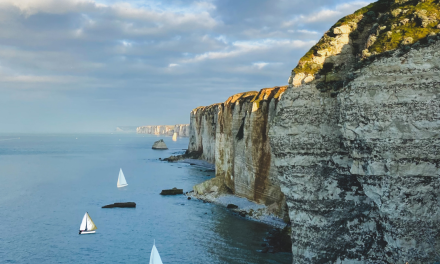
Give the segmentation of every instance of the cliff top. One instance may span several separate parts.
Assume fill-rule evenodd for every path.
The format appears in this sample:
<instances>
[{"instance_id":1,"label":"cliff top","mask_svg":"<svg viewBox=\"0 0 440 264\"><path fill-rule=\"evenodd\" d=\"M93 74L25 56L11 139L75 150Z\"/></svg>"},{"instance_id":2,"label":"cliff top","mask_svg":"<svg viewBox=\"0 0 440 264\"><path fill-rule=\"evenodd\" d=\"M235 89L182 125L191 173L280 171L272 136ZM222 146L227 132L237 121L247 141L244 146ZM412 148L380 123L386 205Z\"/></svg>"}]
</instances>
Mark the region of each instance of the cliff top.
<instances>
[{"instance_id":1,"label":"cliff top","mask_svg":"<svg viewBox=\"0 0 440 264\"><path fill-rule=\"evenodd\" d=\"M196 108L191 111L193 113L195 113L200 110L203 111L212 109L221 105L223 104L221 103L215 103L217 104L213 104L208 106L200 106Z\"/></svg>"},{"instance_id":2,"label":"cliff top","mask_svg":"<svg viewBox=\"0 0 440 264\"><path fill-rule=\"evenodd\" d=\"M237 103L243 102L247 100L252 103L258 108L261 101L275 99L279 99L281 95L285 92L288 86L284 86L280 87L276 86L271 88L262 88L259 92L255 91L251 91L247 92L239 93L229 97L224 103L217 103L212 105L206 106L201 106L196 108L192 110L192 113L195 113L200 110L204 111L212 109L221 105L229 105Z\"/></svg>"},{"instance_id":3,"label":"cliff top","mask_svg":"<svg viewBox=\"0 0 440 264\"><path fill-rule=\"evenodd\" d=\"M278 99L279 99L282 94L287 90L288 86L281 86L283 87L279 87L267 88L260 90L260 92L253 98L251 102L254 103L254 110L259 108L260 106L260 102L264 100L273 99L271 98Z\"/></svg>"},{"instance_id":4,"label":"cliff top","mask_svg":"<svg viewBox=\"0 0 440 264\"><path fill-rule=\"evenodd\" d=\"M234 104L243 100L250 99L252 100L258 93L257 91L248 91L250 92L245 92L237 94L234 95L229 97L225 102L224 104L226 105L229 104Z\"/></svg>"},{"instance_id":5,"label":"cliff top","mask_svg":"<svg viewBox=\"0 0 440 264\"><path fill-rule=\"evenodd\" d=\"M414 46L428 44L440 36L440 0L379 0L341 19L326 32L316 45L311 48L299 61L298 65L292 70L292 77L288 83L297 86L304 82L309 82L322 76L326 76L325 81L337 81L341 78L333 74L345 70L344 74L351 70L349 66L353 66L369 57L401 48L407 49L410 45Z\"/></svg>"}]
</instances>

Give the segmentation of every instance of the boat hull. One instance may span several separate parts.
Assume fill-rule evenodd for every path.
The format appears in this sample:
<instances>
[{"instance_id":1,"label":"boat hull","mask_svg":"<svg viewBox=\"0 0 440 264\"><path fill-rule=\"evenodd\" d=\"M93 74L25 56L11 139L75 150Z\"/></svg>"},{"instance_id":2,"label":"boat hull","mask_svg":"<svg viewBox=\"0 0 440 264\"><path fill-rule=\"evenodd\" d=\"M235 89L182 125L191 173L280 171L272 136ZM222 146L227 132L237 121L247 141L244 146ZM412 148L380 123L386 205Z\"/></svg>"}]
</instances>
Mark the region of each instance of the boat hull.
<instances>
[{"instance_id":1,"label":"boat hull","mask_svg":"<svg viewBox=\"0 0 440 264\"><path fill-rule=\"evenodd\" d=\"M118 188L126 187L128 184L124 184L126 185L117 185Z\"/></svg>"},{"instance_id":2,"label":"boat hull","mask_svg":"<svg viewBox=\"0 0 440 264\"><path fill-rule=\"evenodd\" d=\"M97 231L80 231L79 235L80 234L93 234Z\"/></svg>"}]
</instances>

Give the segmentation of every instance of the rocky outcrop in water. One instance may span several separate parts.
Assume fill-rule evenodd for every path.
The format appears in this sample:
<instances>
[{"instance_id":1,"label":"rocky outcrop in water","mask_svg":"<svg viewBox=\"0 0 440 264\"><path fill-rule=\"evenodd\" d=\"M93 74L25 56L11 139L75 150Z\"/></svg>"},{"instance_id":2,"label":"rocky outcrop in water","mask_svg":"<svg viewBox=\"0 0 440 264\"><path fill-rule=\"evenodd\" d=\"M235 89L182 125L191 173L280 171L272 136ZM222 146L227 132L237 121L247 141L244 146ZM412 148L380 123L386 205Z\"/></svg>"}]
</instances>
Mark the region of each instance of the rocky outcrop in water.
<instances>
[{"instance_id":1,"label":"rocky outcrop in water","mask_svg":"<svg viewBox=\"0 0 440 264\"><path fill-rule=\"evenodd\" d=\"M142 126L137 128L136 131L138 134L144 134L161 135L172 136L174 135L180 137L189 137L189 124L180 124L176 125L168 125L146 126Z\"/></svg>"},{"instance_id":2,"label":"rocky outcrop in water","mask_svg":"<svg viewBox=\"0 0 440 264\"><path fill-rule=\"evenodd\" d=\"M211 180L213 184L203 184L194 188L198 192L210 191L214 187L221 190L224 185L231 193L271 207L276 215L282 217L287 216L284 197L280 189L277 174L273 167L273 161L268 136L269 124L274 115L279 99L287 87L264 88L259 92L249 92L237 94L231 97L224 103L194 109L191 114L189 151L201 153L201 159L215 163L217 177ZM209 190L202 186L209 186Z\"/></svg>"},{"instance_id":3,"label":"rocky outcrop in water","mask_svg":"<svg viewBox=\"0 0 440 264\"><path fill-rule=\"evenodd\" d=\"M183 189L178 189L174 187L173 189L166 189L161 191L160 195L172 195L183 194Z\"/></svg>"},{"instance_id":4,"label":"rocky outcrop in water","mask_svg":"<svg viewBox=\"0 0 440 264\"><path fill-rule=\"evenodd\" d=\"M284 93L271 126L269 134L275 167L278 173L282 191L286 198L291 220L293 263L422 263L440 262L440 100L440 44L436 24L423 24L416 12L421 11L427 17L440 10L438 1L396 1L379 1L356 13L340 20L300 62L289 80L291 87ZM394 46L393 34L402 44ZM396 23L399 18L407 22Z\"/></svg>"},{"instance_id":5,"label":"rocky outcrop in water","mask_svg":"<svg viewBox=\"0 0 440 264\"><path fill-rule=\"evenodd\" d=\"M163 140L164 139L161 139L155 142L154 143L152 147L152 149L156 149L163 150L169 149L168 148L166 144Z\"/></svg>"},{"instance_id":6,"label":"rocky outcrop in water","mask_svg":"<svg viewBox=\"0 0 440 264\"><path fill-rule=\"evenodd\" d=\"M103 206L101 207L104 208L136 208L136 203L132 202L125 202L121 203L116 203Z\"/></svg>"}]
</instances>

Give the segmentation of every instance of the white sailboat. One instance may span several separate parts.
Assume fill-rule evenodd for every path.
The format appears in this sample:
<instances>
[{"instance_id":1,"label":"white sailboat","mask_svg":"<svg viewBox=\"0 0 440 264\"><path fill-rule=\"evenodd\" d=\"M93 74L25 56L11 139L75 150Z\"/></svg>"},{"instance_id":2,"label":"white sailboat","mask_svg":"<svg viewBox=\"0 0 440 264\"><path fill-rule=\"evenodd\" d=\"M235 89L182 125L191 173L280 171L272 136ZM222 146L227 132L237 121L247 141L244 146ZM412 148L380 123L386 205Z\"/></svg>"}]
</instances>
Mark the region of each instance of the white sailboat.
<instances>
[{"instance_id":1,"label":"white sailboat","mask_svg":"<svg viewBox=\"0 0 440 264\"><path fill-rule=\"evenodd\" d=\"M119 188L124 187L128 185L122 170L120 167L120 170L117 183L117 187Z\"/></svg>"},{"instance_id":2,"label":"white sailboat","mask_svg":"<svg viewBox=\"0 0 440 264\"><path fill-rule=\"evenodd\" d=\"M88 216L88 212L86 212L81 223L79 231L79 234L90 234L95 233L97 228L96 226L89 215Z\"/></svg>"},{"instance_id":3,"label":"white sailboat","mask_svg":"<svg viewBox=\"0 0 440 264\"><path fill-rule=\"evenodd\" d=\"M149 264L163 264L160 257L159 253L156 247L155 246L155 242L154 242L150 256L150 259Z\"/></svg>"}]
</instances>

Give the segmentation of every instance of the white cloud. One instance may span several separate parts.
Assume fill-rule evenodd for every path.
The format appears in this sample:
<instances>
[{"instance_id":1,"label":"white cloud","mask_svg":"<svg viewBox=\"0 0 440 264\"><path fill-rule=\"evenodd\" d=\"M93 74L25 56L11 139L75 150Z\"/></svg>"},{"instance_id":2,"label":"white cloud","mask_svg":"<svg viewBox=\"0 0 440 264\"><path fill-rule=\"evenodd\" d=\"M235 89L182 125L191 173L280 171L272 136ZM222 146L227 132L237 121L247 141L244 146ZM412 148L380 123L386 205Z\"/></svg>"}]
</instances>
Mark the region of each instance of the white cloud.
<instances>
[{"instance_id":1,"label":"white cloud","mask_svg":"<svg viewBox=\"0 0 440 264\"><path fill-rule=\"evenodd\" d=\"M347 15L352 13L358 9L369 4L369 2L361 1L357 1L355 2L347 3L338 5L331 9L324 9L317 12L312 13L308 15L298 15L293 19L283 23L282 24L283 27L291 27L298 24L303 24L321 22L332 20L336 20L342 18L342 16Z\"/></svg>"},{"instance_id":2,"label":"white cloud","mask_svg":"<svg viewBox=\"0 0 440 264\"><path fill-rule=\"evenodd\" d=\"M219 41L225 43L223 44L228 44L228 42L226 38L226 36L222 35L219 36L215 38L215 39Z\"/></svg>"},{"instance_id":3,"label":"white cloud","mask_svg":"<svg viewBox=\"0 0 440 264\"><path fill-rule=\"evenodd\" d=\"M264 62L257 62L252 64L254 65L252 66L255 66L259 69L261 69L268 65L270 63Z\"/></svg>"},{"instance_id":4,"label":"white cloud","mask_svg":"<svg viewBox=\"0 0 440 264\"><path fill-rule=\"evenodd\" d=\"M322 10L318 12L308 16L302 16L301 18L302 22L308 23L315 22L324 21L328 19L333 17L337 17L341 16L341 12L337 10Z\"/></svg>"},{"instance_id":5,"label":"white cloud","mask_svg":"<svg viewBox=\"0 0 440 264\"><path fill-rule=\"evenodd\" d=\"M19 83L54 83L67 83L71 82L75 80L76 79L70 76L48 76L26 75L0 75L0 83L12 82Z\"/></svg>"},{"instance_id":6,"label":"white cloud","mask_svg":"<svg viewBox=\"0 0 440 264\"><path fill-rule=\"evenodd\" d=\"M23 13L27 16L30 16L39 12L57 14L61 14L69 12L79 12L87 10L91 8L96 8L105 7L105 5L99 4L92 0L0 0L0 5L11 5L17 7Z\"/></svg>"},{"instance_id":7,"label":"white cloud","mask_svg":"<svg viewBox=\"0 0 440 264\"><path fill-rule=\"evenodd\" d=\"M282 47L295 48L300 48L312 45L316 43L313 41L287 40L263 39L265 40L247 41L237 41L232 43L232 45L221 51L212 51L197 55L190 59L184 61L185 63L202 61L212 59L221 59L235 57L246 54L251 52L258 51L273 49Z\"/></svg>"},{"instance_id":8,"label":"white cloud","mask_svg":"<svg viewBox=\"0 0 440 264\"><path fill-rule=\"evenodd\" d=\"M315 35L320 33L316 31L306 30L302 29L304 30L297 30L297 32L302 33L308 34L312 34Z\"/></svg>"},{"instance_id":9,"label":"white cloud","mask_svg":"<svg viewBox=\"0 0 440 264\"><path fill-rule=\"evenodd\" d=\"M111 6L111 7L118 17L126 19L134 19L142 21L149 21L155 23L157 27L161 28L167 25L182 25L195 24L202 27L211 28L217 25L216 19L213 19L207 11L193 12L189 11L185 12L178 12L168 11L154 10L143 8L137 8L128 3L118 3Z\"/></svg>"},{"instance_id":10,"label":"white cloud","mask_svg":"<svg viewBox=\"0 0 440 264\"><path fill-rule=\"evenodd\" d=\"M132 46L132 42L131 42L124 40L122 41L121 42L124 47L131 47Z\"/></svg>"},{"instance_id":11,"label":"white cloud","mask_svg":"<svg viewBox=\"0 0 440 264\"><path fill-rule=\"evenodd\" d=\"M175 63L174 63L171 63L171 65L170 63L168 67L172 68L170 67L176 67L180 65Z\"/></svg>"},{"instance_id":12,"label":"white cloud","mask_svg":"<svg viewBox=\"0 0 440 264\"><path fill-rule=\"evenodd\" d=\"M197 2L195 2L194 5L196 8L203 10L215 10L216 8L217 7L213 4L209 2L201 1Z\"/></svg>"},{"instance_id":13,"label":"white cloud","mask_svg":"<svg viewBox=\"0 0 440 264\"><path fill-rule=\"evenodd\" d=\"M162 28L167 26L184 25L197 25L198 27L211 28L217 25L217 21L211 17L207 10L213 9L212 5L200 3L198 6L203 8L193 10L189 9L177 10L170 9L166 10L162 10L151 8L141 7L137 7L127 2L121 2L110 5L101 4L93 0L0 0L0 7L13 6L17 8L28 17L35 14L40 13L60 14L80 12L91 23L95 22L83 13L85 12L94 14L103 12L109 15L115 14L115 19L132 19L140 21L146 21L155 24L155 27Z\"/></svg>"}]
</instances>

